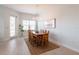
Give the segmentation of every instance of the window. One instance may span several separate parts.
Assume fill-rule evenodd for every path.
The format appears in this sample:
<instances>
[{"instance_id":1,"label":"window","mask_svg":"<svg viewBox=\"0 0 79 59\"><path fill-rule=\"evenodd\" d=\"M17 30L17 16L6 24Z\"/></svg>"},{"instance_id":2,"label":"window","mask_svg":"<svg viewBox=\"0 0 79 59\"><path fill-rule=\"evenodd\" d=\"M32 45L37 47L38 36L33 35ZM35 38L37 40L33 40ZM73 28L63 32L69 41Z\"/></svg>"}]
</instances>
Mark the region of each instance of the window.
<instances>
[{"instance_id":1,"label":"window","mask_svg":"<svg viewBox=\"0 0 79 59\"><path fill-rule=\"evenodd\" d=\"M46 21L44 21L44 28L48 28L47 24L48 26L48 22Z\"/></svg>"},{"instance_id":2,"label":"window","mask_svg":"<svg viewBox=\"0 0 79 59\"><path fill-rule=\"evenodd\" d=\"M39 22L38 20L38 29L40 30L47 29L45 28L46 26L45 21L40 20Z\"/></svg>"},{"instance_id":3,"label":"window","mask_svg":"<svg viewBox=\"0 0 79 59\"><path fill-rule=\"evenodd\" d=\"M30 21L30 28L31 30L35 30L36 22L34 21Z\"/></svg>"},{"instance_id":4,"label":"window","mask_svg":"<svg viewBox=\"0 0 79 59\"><path fill-rule=\"evenodd\" d=\"M54 28L56 27L56 19L52 19L54 20L44 21L44 27L47 28L51 28L49 29Z\"/></svg>"},{"instance_id":5,"label":"window","mask_svg":"<svg viewBox=\"0 0 79 59\"><path fill-rule=\"evenodd\" d=\"M23 20L23 30L28 30L29 28L29 21L25 20Z\"/></svg>"},{"instance_id":6,"label":"window","mask_svg":"<svg viewBox=\"0 0 79 59\"><path fill-rule=\"evenodd\" d=\"M56 19L52 19L52 20L43 21L43 25L44 29L51 29L56 27Z\"/></svg>"},{"instance_id":7,"label":"window","mask_svg":"<svg viewBox=\"0 0 79 59\"><path fill-rule=\"evenodd\" d=\"M27 30L32 29L30 30L35 30L36 23L34 22L36 21L28 20L23 20L23 30Z\"/></svg>"},{"instance_id":8,"label":"window","mask_svg":"<svg viewBox=\"0 0 79 59\"><path fill-rule=\"evenodd\" d=\"M16 36L15 35L15 21L16 17L12 16L10 16L10 37Z\"/></svg>"},{"instance_id":9,"label":"window","mask_svg":"<svg viewBox=\"0 0 79 59\"><path fill-rule=\"evenodd\" d=\"M32 20L23 20L23 29L25 30L29 30L29 29L33 30L37 29L38 26L38 30L43 29L49 29L57 27L56 26L56 20L54 18L53 20L43 21L38 21L36 24L36 21Z\"/></svg>"}]
</instances>

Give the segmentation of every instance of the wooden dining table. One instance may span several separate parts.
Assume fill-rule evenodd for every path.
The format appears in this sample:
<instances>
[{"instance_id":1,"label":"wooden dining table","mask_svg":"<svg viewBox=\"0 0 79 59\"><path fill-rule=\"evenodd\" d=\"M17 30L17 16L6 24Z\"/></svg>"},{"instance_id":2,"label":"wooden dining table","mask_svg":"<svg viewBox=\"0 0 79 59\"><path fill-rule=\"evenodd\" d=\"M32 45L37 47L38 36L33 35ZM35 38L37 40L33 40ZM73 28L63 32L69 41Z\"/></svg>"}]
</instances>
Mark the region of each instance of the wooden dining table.
<instances>
[{"instance_id":1,"label":"wooden dining table","mask_svg":"<svg viewBox=\"0 0 79 59\"><path fill-rule=\"evenodd\" d=\"M30 40L32 43L37 45L38 46L44 46L48 44L48 34L50 33L46 32L41 32L37 31L39 32L33 31L31 31L30 34L31 34L30 38L32 38Z\"/></svg>"}]
</instances>

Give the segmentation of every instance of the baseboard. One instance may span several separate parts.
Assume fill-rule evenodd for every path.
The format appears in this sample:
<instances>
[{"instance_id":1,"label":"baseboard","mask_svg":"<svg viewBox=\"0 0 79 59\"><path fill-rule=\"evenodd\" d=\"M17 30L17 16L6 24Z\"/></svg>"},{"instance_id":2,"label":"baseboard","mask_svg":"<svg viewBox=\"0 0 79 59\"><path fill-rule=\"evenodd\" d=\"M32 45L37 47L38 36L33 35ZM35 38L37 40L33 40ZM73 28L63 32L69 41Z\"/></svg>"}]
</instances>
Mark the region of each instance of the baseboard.
<instances>
[{"instance_id":1,"label":"baseboard","mask_svg":"<svg viewBox=\"0 0 79 59\"><path fill-rule=\"evenodd\" d=\"M64 44L61 45L72 50L76 52L79 52L79 50L69 46Z\"/></svg>"},{"instance_id":2,"label":"baseboard","mask_svg":"<svg viewBox=\"0 0 79 59\"><path fill-rule=\"evenodd\" d=\"M8 39L4 40L6 39L1 39L0 42L6 41L10 40Z\"/></svg>"},{"instance_id":3,"label":"baseboard","mask_svg":"<svg viewBox=\"0 0 79 59\"><path fill-rule=\"evenodd\" d=\"M79 52L79 50L71 47L65 44L61 43L57 41L51 41L54 43L59 44L57 45L62 46L72 50L76 52Z\"/></svg>"},{"instance_id":4,"label":"baseboard","mask_svg":"<svg viewBox=\"0 0 79 59\"><path fill-rule=\"evenodd\" d=\"M0 42L2 42L10 40L10 37L2 37L4 38L0 38Z\"/></svg>"}]
</instances>

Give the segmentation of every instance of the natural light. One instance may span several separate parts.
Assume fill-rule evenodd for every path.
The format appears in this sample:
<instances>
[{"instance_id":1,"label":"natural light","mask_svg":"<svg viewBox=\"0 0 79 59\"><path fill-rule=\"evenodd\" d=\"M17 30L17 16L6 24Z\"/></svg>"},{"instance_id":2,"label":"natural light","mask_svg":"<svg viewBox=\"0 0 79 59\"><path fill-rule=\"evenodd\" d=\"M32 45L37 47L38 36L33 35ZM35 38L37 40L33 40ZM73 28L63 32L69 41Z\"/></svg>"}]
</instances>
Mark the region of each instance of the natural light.
<instances>
[{"instance_id":1,"label":"natural light","mask_svg":"<svg viewBox=\"0 0 79 59\"><path fill-rule=\"evenodd\" d=\"M10 37L14 37L15 35L15 21L16 17L12 16L10 16Z\"/></svg>"},{"instance_id":2,"label":"natural light","mask_svg":"<svg viewBox=\"0 0 79 59\"><path fill-rule=\"evenodd\" d=\"M23 20L23 30L27 30L32 29L30 30L35 30L36 23L34 22L36 21L28 20Z\"/></svg>"}]
</instances>

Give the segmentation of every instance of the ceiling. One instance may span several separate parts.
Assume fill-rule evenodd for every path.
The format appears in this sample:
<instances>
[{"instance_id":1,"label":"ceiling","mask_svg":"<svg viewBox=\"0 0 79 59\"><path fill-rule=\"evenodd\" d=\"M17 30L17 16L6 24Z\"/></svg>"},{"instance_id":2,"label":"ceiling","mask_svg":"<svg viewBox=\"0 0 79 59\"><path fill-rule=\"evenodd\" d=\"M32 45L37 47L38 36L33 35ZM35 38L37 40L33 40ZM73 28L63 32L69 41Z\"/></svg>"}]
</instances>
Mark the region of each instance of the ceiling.
<instances>
[{"instance_id":1,"label":"ceiling","mask_svg":"<svg viewBox=\"0 0 79 59\"><path fill-rule=\"evenodd\" d=\"M28 13L34 14L38 14L42 13L47 12L47 8L48 8L52 5L48 4L5 4L4 6L8 7L9 8L13 9L19 12Z\"/></svg>"},{"instance_id":2,"label":"ceiling","mask_svg":"<svg viewBox=\"0 0 79 59\"><path fill-rule=\"evenodd\" d=\"M45 15L46 14L50 16L53 14L55 15L56 13L54 12L60 12L62 6L63 7L68 6L70 8L69 6L73 6L76 7L76 5L78 9L79 5L69 4L4 4L3 6L10 8L19 12L32 14L37 15L41 15L39 14L43 15L44 14Z\"/></svg>"},{"instance_id":3,"label":"ceiling","mask_svg":"<svg viewBox=\"0 0 79 59\"><path fill-rule=\"evenodd\" d=\"M25 13L38 14L47 13L47 12L51 13L52 10L57 10L57 8L59 8L61 6L67 6L65 5L69 6L70 5L69 4L4 4L4 6L5 6L12 9L16 10L16 11ZM79 6L77 5L73 5L75 6ZM73 6L71 3L70 6L71 4Z\"/></svg>"}]
</instances>

